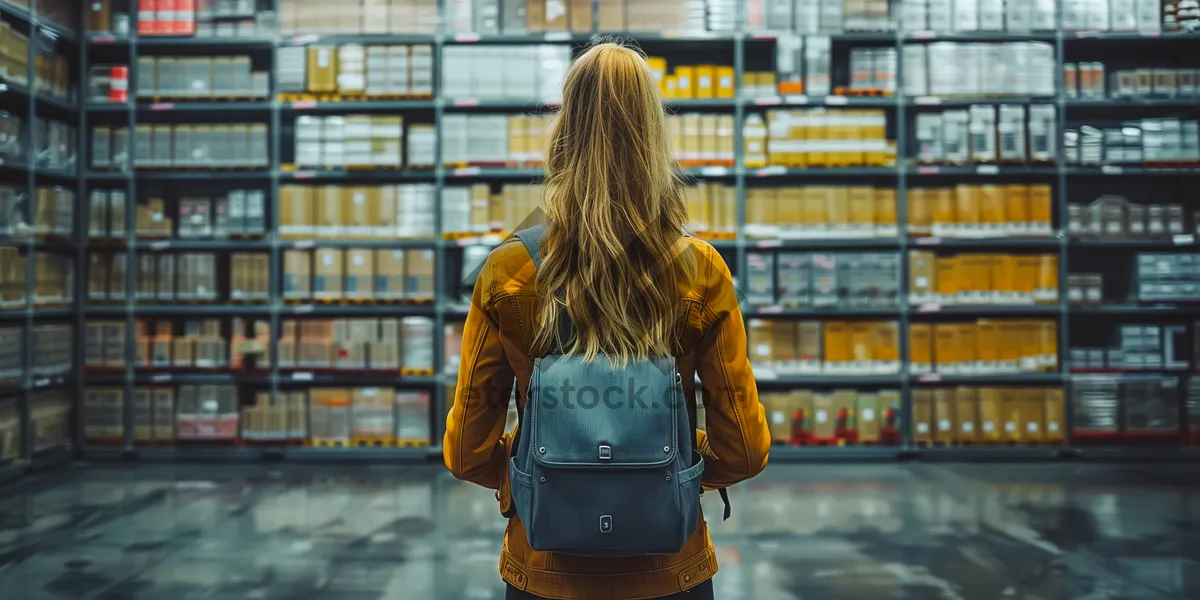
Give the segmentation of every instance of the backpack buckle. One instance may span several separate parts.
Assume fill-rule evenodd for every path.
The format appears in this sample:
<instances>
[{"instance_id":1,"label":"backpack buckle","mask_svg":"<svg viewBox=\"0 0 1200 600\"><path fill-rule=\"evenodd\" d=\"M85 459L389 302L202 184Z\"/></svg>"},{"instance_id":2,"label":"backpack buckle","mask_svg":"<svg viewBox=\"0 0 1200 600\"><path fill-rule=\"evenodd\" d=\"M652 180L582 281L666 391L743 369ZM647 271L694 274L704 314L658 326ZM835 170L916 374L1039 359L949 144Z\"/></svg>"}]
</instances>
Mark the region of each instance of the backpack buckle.
<instances>
[{"instance_id":1,"label":"backpack buckle","mask_svg":"<svg viewBox=\"0 0 1200 600\"><path fill-rule=\"evenodd\" d=\"M598 455L600 460L611 460L612 456L611 451L611 447L607 445L600 445L599 448Z\"/></svg>"}]
</instances>

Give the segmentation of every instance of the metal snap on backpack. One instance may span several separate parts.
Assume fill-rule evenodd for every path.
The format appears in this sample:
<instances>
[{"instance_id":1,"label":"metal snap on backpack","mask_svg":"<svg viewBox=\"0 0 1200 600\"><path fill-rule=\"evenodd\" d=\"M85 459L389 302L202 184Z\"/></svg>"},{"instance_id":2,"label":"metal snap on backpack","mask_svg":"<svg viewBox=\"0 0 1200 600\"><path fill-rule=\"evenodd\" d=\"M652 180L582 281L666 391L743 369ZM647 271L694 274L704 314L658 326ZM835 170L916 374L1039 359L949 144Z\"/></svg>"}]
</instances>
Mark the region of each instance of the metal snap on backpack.
<instances>
[{"instance_id":1,"label":"metal snap on backpack","mask_svg":"<svg viewBox=\"0 0 1200 600\"><path fill-rule=\"evenodd\" d=\"M697 528L703 460L694 451L694 408L689 409L673 357L656 357L617 367L603 356L591 361L556 354L535 360L514 457L510 461L510 482L513 505L528 534L528 541L534 550L586 556L637 556L678 553ZM527 248L536 268L541 268L540 239L545 226L537 226L515 234Z\"/></svg>"}]
</instances>

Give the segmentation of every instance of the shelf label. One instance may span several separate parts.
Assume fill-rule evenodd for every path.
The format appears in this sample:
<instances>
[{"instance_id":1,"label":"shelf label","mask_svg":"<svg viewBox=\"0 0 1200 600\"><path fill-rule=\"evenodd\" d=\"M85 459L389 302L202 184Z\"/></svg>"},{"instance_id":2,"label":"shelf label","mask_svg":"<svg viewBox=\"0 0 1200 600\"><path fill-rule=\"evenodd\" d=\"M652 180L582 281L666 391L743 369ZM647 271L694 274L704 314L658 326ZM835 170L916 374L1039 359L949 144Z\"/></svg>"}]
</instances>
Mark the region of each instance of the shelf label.
<instances>
[{"instance_id":1,"label":"shelf label","mask_svg":"<svg viewBox=\"0 0 1200 600\"><path fill-rule=\"evenodd\" d=\"M480 174L481 171L480 167L466 167L464 168L458 168L454 169L453 174L455 176L471 176Z\"/></svg>"},{"instance_id":2,"label":"shelf label","mask_svg":"<svg viewBox=\"0 0 1200 600\"><path fill-rule=\"evenodd\" d=\"M312 249L315 245L314 241L308 240L310 241L298 241L293 244L293 248L297 250Z\"/></svg>"},{"instance_id":3,"label":"shelf label","mask_svg":"<svg viewBox=\"0 0 1200 600\"><path fill-rule=\"evenodd\" d=\"M935 167L926 166L922 167L918 167L917 172L918 175L936 175L940 173L940 167Z\"/></svg>"},{"instance_id":4,"label":"shelf label","mask_svg":"<svg viewBox=\"0 0 1200 600\"><path fill-rule=\"evenodd\" d=\"M784 175L787 173L787 168L780 166L773 166L769 167L761 168L755 171L755 175L758 177L762 177Z\"/></svg>"},{"instance_id":5,"label":"shelf label","mask_svg":"<svg viewBox=\"0 0 1200 600\"><path fill-rule=\"evenodd\" d=\"M292 173L292 179L298 180L309 179L315 179L317 174L313 171L297 171Z\"/></svg>"},{"instance_id":6,"label":"shelf label","mask_svg":"<svg viewBox=\"0 0 1200 600\"><path fill-rule=\"evenodd\" d=\"M799 94L794 95L789 95L783 96L782 101L787 104L800 105L806 105L809 103L809 99L807 95Z\"/></svg>"},{"instance_id":7,"label":"shelf label","mask_svg":"<svg viewBox=\"0 0 1200 600\"><path fill-rule=\"evenodd\" d=\"M459 33L454 35L454 41L460 43L470 43L479 42L481 38L479 34L471 33Z\"/></svg>"},{"instance_id":8,"label":"shelf label","mask_svg":"<svg viewBox=\"0 0 1200 600\"><path fill-rule=\"evenodd\" d=\"M288 42L292 45L304 45L314 43L319 40L319 36L315 34L305 34L301 35L295 36Z\"/></svg>"},{"instance_id":9,"label":"shelf label","mask_svg":"<svg viewBox=\"0 0 1200 600\"><path fill-rule=\"evenodd\" d=\"M1147 37L1161 37L1161 32L1159 31L1143 30L1138 32L1140 36Z\"/></svg>"},{"instance_id":10,"label":"shelf label","mask_svg":"<svg viewBox=\"0 0 1200 600\"><path fill-rule=\"evenodd\" d=\"M572 35L568 32L550 32L545 34L545 41L550 42L556 42L569 41L572 39Z\"/></svg>"},{"instance_id":11,"label":"shelf label","mask_svg":"<svg viewBox=\"0 0 1200 600\"><path fill-rule=\"evenodd\" d=\"M754 99L754 104L762 106L769 105L779 105L782 101L779 96L770 96L768 97L760 97Z\"/></svg>"},{"instance_id":12,"label":"shelf label","mask_svg":"<svg viewBox=\"0 0 1200 600\"><path fill-rule=\"evenodd\" d=\"M979 165L976 169L977 174L982 175L997 175L1000 171L999 166L995 165Z\"/></svg>"},{"instance_id":13,"label":"shelf label","mask_svg":"<svg viewBox=\"0 0 1200 600\"><path fill-rule=\"evenodd\" d=\"M169 382L173 379L171 374L156 374L151 377L151 382L158 383Z\"/></svg>"},{"instance_id":14,"label":"shelf label","mask_svg":"<svg viewBox=\"0 0 1200 600\"><path fill-rule=\"evenodd\" d=\"M705 176L725 176L729 174L729 169L725 167L703 167L699 169L699 174Z\"/></svg>"},{"instance_id":15,"label":"shelf label","mask_svg":"<svg viewBox=\"0 0 1200 600\"><path fill-rule=\"evenodd\" d=\"M471 107L478 106L480 103L478 99L459 99L452 101L452 105L458 107Z\"/></svg>"},{"instance_id":16,"label":"shelf label","mask_svg":"<svg viewBox=\"0 0 1200 600\"><path fill-rule=\"evenodd\" d=\"M923 31L917 31L913 32L910 36L911 39L919 40L932 39L936 37L936 33L934 31L927 30Z\"/></svg>"},{"instance_id":17,"label":"shelf label","mask_svg":"<svg viewBox=\"0 0 1200 600\"><path fill-rule=\"evenodd\" d=\"M848 98L844 96L834 96L827 96L825 99L825 104L833 106L840 105L848 105Z\"/></svg>"},{"instance_id":18,"label":"shelf label","mask_svg":"<svg viewBox=\"0 0 1200 600\"><path fill-rule=\"evenodd\" d=\"M758 312L761 314L778 314L783 312L783 306L772 305L774 306L766 306L759 308Z\"/></svg>"},{"instance_id":19,"label":"shelf label","mask_svg":"<svg viewBox=\"0 0 1200 600\"><path fill-rule=\"evenodd\" d=\"M303 314L310 313L314 312L314 307L311 305L301 305L303 306L298 306L294 308L293 313L296 314Z\"/></svg>"},{"instance_id":20,"label":"shelf label","mask_svg":"<svg viewBox=\"0 0 1200 600\"><path fill-rule=\"evenodd\" d=\"M91 38L91 42L97 44L110 44L115 42L115 37L111 36L96 36Z\"/></svg>"},{"instance_id":21,"label":"shelf label","mask_svg":"<svg viewBox=\"0 0 1200 600\"><path fill-rule=\"evenodd\" d=\"M166 111L173 110L176 106L172 103L153 103L149 105L149 110L154 111Z\"/></svg>"},{"instance_id":22,"label":"shelf label","mask_svg":"<svg viewBox=\"0 0 1200 600\"><path fill-rule=\"evenodd\" d=\"M918 377L918 382L932 383L941 382L941 374L928 374L926 375L922 375Z\"/></svg>"},{"instance_id":23,"label":"shelf label","mask_svg":"<svg viewBox=\"0 0 1200 600\"><path fill-rule=\"evenodd\" d=\"M940 237L923 237L916 239L916 244L920 246L929 245L939 245L942 240Z\"/></svg>"},{"instance_id":24,"label":"shelf label","mask_svg":"<svg viewBox=\"0 0 1200 600\"><path fill-rule=\"evenodd\" d=\"M929 105L929 106L941 104L941 98L934 96L916 96L913 101L915 105Z\"/></svg>"},{"instance_id":25,"label":"shelf label","mask_svg":"<svg viewBox=\"0 0 1200 600\"><path fill-rule=\"evenodd\" d=\"M1174 245L1191 245L1195 244L1195 236L1191 234L1177 234L1172 237Z\"/></svg>"},{"instance_id":26,"label":"shelf label","mask_svg":"<svg viewBox=\"0 0 1200 600\"><path fill-rule=\"evenodd\" d=\"M300 381L309 382L313 381L313 374L310 372L297 372L292 374L292 381Z\"/></svg>"},{"instance_id":27,"label":"shelf label","mask_svg":"<svg viewBox=\"0 0 1200 600\"><path fill-rule=\"evenodd\" d=\"M942 305L938 304L923 304L918 307L918 312L923 313L940 312L942 309Z\"/></svg>"},{"instance_id":28,"label":"shelf label","mask_svg":"<svg viewBox=\"0 0 1200 600\"><path fill-rule=\"evenodd\" d=\"M1123 168L1119 166L1107 165L1101 166L1101 173L1109 175L1119 175L1123 173Z\"/></svg>"},{"instance_id":29,"label":"shelf label","mask_svg":"<svg viewBox=\"0 0 1200 600\"><path fill-rule=\"evenodd\" d=\"M1094 30L1088 30L1084 31L1079 31L1075 34L1077 38L1085 38L1098 37L1101 32Z\"/></svg>"},{"instance_id":30,"label":"shelf label","mask_svg":"<svg viewBox=\"0 0 1200 600\"><path fill-rule=\"evenodd\" d=\"M751 35L751 39L758 40L773 40L777 37L775 33L769 32L756 32Z\"/></svg>"},{"instance_id":31,"label":"shelf label","mask_svg":"<svg viewBox=\"0 0 1200 600\"><path fill-rule=\"evenodd\" d=\"M462 238L457 241L457 246L463 247L479 245L481 241L479 237L470 237L466 238Z\"/></svg>"},{"instance_id":32,"label":"shelf label","mask_svg":"<svg viewBox=\"0 0 1200 600\"><path fill-rule=\"evenodd\" d=\"M43 378L39 379L36 379L33 384L35 388L48 387L51 383L51 379L47 378Z\"/></svg>"},{"instance_id":33,"label":"shelf label","mask_svg":"<svg viewBox=\"0 0 1200 600\"><path fill-rule=\"evenodd\" d=\"M782 246L782 240L766 240L764 241L757 242L756 247L759 248L773 248Z\"/></svg>"},{"instance_id":34,"label":"shelf label","mask_svg":"<svg viewBox=\"0 0 1200 600\"><path fill-rule=\"evenodd\" d=\"M170 241L158 241L150 243L150 250L165 250L170 248Z\"/></svg>"},{"instance_id":35,"label":"shelf label","mask_svg":"<svg viewBox=\"0 0 1200 600\"><path fill-rule=\"evenodd\" d=\"M755 378L759 380L777 380L778 376L776 372L771 369L763 368L761 369L755 369L754 372Z\"/></svg>"},{"instance_id":36,"label":"shelf label","mask_svg":"<svg viewBox=\"0 0 1200 600\"><path fill-rule=\"evenodd\" d=\"M318 104L316 101L295 101L291 103L291 107L296 110L308 110L316 108Z\"/></svg>"}]
</instances>

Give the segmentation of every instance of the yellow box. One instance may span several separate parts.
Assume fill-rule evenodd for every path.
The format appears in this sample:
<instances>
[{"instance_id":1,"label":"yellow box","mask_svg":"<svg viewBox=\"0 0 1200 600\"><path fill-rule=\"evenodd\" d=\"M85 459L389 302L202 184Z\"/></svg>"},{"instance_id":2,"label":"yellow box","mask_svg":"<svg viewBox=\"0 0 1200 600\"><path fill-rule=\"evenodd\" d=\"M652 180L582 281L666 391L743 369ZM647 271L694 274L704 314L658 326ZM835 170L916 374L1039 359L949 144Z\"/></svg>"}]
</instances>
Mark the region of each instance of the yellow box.
<instances>
[{"instance_id":1,"label":"yellow box","mask_svg":"<svg viewBox=\"0 0 1200 600\"><path fill-rule=\"evenodd\" d=\"M979 197L979 188L975 186L969 186L959 185L955 191L955 221L961 231L974 231L978 229L980 224Z\"/></svg>"},{"instance_id":2,"label":"yellow box","mask_svg":"<svg viewBox=\"0 0 1200 600\"><path fill-rule=\"evenodd\" d=\"M889 188L874 188L874 221L877 232L880 228L894 228L897 224L897 209L896 190Z\"/></svg>"},{"instance_id":3,"label":"yellow box","mask_svg":"<svg viewBox=\"0 0 1200 600\"><path fill-rule=\"evenodd\" d=\"M1013 225L1023 229L1031 222L1029 202L1029 186L1024 184L1012 184L1004 187L1003 193L1006 224Z\"/></svg>"},{"instance_id":4,"label":"yellow box","mask_svg":"<svg viewBox=\"0 0 1200 600\"><path fill-rule=\"evenodd\" d=\"M929 190L931 197L931 216L930 221L934 229L947 227L954 228L957 224L957 220L955 210L955 190L947 188Z\"/></svg>"},{"instance_id":5,"label":"yellow box","mask_svg":"<svg viewBox=\"0 0 1200 600\"><path fill-rule=\"evenodd\" d=\"M933 421L933 389L915 389L912 393L913 415L912 419L913 425L912 429L913 441L917 443L931 444L934 440Z\"/></svg>"},{"instance_id":6,"label":"yellow box","mask_svg":"<svg viewBox=\"0 0 1200 600\"><path fill-rule=\"evenodd\" d=\"M716 67L709 65L701 65L696 67L694 72L695 82L695 97L698 98L710 99L715 97L717 84L715 80L716 76Z\"/></svg>"},{"instance_id":7,"label":"yellow box","mask_svg":"<svg viewBox=\"0 0 1200 600\"><path fill-rule=\"evenodd\" d=\"M959 337L958 332L959 324L935 324L933 328L933 354L935 362L934 367L935 372L953 374L958 372L959 360L958 341Z\"/></svg>"},{"instance_id":8,"label":"yellow box","mask_svg":"<svg viewBox=\"0 0 1200 600\"><path fill-rule=\"evenodd\" d=\"M956 431L956 441L966 443L973 443L977 441L979 429L978 420L978 389L961 387L954 390L954 405L957 424Z\"/></svg>"},{"instance_id":9,"label":"yellow box","mask_svg":"<svg viewBox=\"0 0 1200 600\"><path fill-rule=\"evenodd\" d=\"M853 360L851 333L847 322L830 321L824 323L823 328L825 343L825 362L830 363L843 363Z\"/></svg>"},{"instance_id":10,"label":"yellow box","mask_svg":"<svg viewBox=\"0 0 1200 600\"><path fill-rule=\"evenodd\" d=\"M734 98L736 93L735 82L735 69L732 67L719 66L715 68L716 88L716 97L721 98Z\"/></svg>"},{"instance_id":11,"label":"yellow box","mask_svg":"<svg viewBox=\"0 0 1200 600\"><path fill-rule=\"evenodd\" d=\"M875 224L875 192L873 188L867 187L853 187L848 190L849 202L849 211L848 220L853 228L872 230Z\"/></svg>"},{"instance_id":12,"label":"yellow box","mask_svg":"<svg viewBox=\"0 0 1200 600\"><path fill-rule=\"evenodd\" d=\"M660 91L664 94L666 93L666 85L665 80L667 76L667 62L665 58L657 57L652 57L646 56L645 61L650 69L653 78L656 84L660 87Z\"/></svg>"},{"instance_id":13,"label":"yellow box","mask_svg":"<svg viewBox=\"0 0 1200 600\"><path fill-rule=\"evenodd\" d=\"M696 87L696 83L695 79L696 73L695 67L689 66L676 67L674 74L676 85L675 98L680 99L689 99L695 97Z\"/></svg>"},{"instance_id":14,"label":"yellow box","mask_svg":"<svg viewBox=\"0 0 1200 600\"><path fill-rule=\"evenodd\" d=\"M933 325L914 323L910 325L910 341L909 345L910 361L910 367L914 373L921 374L932 372L934 362L933 333Z\"/></svg>"},{"instance_id":15,"label":"yellow box","mask_svg":"<svg viewBox=\"0 0 1200 600\"><path fill-rule=\"evenodd\" d=\"M940 302L951 302L955 300L960 290L959 257L955 256L937 257L935 261L933 289L935 298Z\"/></svg>"},{"instance_id":16,"label":"yellow box","mask_svg":"<svg viewBox=\"0 0 1200 600\"><path fill-rule=\"evenodd\" d=\"M1051 189L1050 185L1029 185L1029 213L1030 221L1035 230L1046 232L1051 230L1052 217L1051 213L1052 209Z\"/></svg>"}]
</instances>

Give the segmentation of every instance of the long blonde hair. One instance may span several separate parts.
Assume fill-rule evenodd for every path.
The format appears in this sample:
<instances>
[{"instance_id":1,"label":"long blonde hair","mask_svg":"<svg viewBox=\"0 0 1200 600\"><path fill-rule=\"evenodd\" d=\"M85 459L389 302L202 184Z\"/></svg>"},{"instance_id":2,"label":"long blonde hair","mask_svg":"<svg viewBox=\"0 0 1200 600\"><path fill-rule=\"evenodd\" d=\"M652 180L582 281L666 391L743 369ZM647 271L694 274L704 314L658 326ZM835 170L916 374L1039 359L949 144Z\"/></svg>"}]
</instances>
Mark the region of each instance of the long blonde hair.
<instances>
[{"instance_id":1,"label":"long blonde hair","mask_svg":"<svg viewBox=\"0 0 1200 600\"><path fill-rule=\"evenodd\" d=\"M694 261L681 232L687 218L684 190L666 141L663 107L658 87L641 53L617 43L607 42L596 45L577 58L565 77L562 106L553 123L546 158L545 209L548 227L542 242L543 261L537 277L537 292L542 299L534 350L544 354L559 341L565 353L582 355L588 361L602 354L618 364L652 355L671 356L680 301L678 283L681 273L694 273ZM558 320L563 314L575 328L572 338L560 340Z\"/></svg>"}]
</instances>

